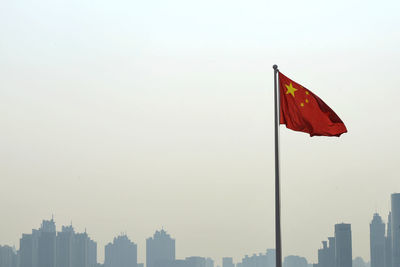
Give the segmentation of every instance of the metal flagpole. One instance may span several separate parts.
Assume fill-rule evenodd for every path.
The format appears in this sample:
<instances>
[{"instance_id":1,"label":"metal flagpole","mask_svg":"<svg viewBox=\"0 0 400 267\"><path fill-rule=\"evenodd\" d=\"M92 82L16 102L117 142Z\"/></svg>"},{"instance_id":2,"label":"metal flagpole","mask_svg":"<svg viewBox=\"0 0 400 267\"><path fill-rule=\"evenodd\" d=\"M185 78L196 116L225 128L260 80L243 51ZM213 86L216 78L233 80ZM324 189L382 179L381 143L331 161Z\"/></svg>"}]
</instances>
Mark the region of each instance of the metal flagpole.
<instances>
[{"instance_id":1,"label":"metal flagpole","mask_svg":"<svg viewBox=\"0 0 400 267\"><path fill-rule=\"evenodd\" d=\"M281 223L280 196L280 175L279 152L279 124L280 122L279 117L280 113L279 106L278 83L278 75L279 71L277 65L273 65L274 73L274 120L275 142L275 221L276 255L276 267L282 267L282 254L281 231Z\"/></svg>"}]
</instances>

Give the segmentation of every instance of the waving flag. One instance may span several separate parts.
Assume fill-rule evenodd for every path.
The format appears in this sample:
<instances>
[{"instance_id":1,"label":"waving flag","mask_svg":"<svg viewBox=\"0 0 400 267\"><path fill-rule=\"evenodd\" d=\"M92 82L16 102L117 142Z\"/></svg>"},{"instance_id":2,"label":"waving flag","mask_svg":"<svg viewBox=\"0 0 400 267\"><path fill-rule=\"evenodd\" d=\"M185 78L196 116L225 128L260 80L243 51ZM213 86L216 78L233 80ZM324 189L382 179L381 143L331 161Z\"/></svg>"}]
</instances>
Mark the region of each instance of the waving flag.
<instances>
[{"instance_id":1,"label":"waving flag","mask_svg":"<svg viewBox=\"0 0 400 267\"><path fill-rule=\"evenodd\" d=\"M306 88L295 82L279 72L280 105L280 124L285 124L287 128L297 131L308 133L312 136L339 136L347 131L346 127L343 122L334 111L317 96Z\"/></svg>"}]
</instances>

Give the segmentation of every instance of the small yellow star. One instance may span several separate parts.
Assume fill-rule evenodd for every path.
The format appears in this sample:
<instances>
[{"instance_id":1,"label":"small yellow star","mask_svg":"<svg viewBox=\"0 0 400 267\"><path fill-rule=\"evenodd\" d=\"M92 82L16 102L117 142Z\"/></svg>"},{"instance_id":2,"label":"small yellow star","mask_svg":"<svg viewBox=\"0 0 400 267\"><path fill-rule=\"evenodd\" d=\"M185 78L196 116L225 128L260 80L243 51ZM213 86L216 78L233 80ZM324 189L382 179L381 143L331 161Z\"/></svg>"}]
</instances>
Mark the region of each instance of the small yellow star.
<instances>
[{"instance_id":1,"label":"small yellow star","mask_svg":"<svg viewBox=\"0 0 400 267\"><path fill-rule=\"evenodd\" d=\"M291 82L290 85L286 85L287 90L286 94L291 94L294 98L295 96L295 91L299 90L295 88L294 88Z\"/></svg>"},{"instance_id":2,"label":"small yellow star","mask_svg":"<svg viewBox=\"0 0 400 267\"><path fill-rule=\"evenodd\" d=\"M308 91L304 92L307 94L305 95L309 95L309 92Z\"/></svg>"},{"instance_id":3,"label":"small yellow star","mask_svg":"<svg viewBox=\"0 0 400 267\"><path fill-rule=\"evenodd\" d=\"M304 103L299 104L302 106L300 107L304 107Z\"/></svg>"},{"instance_id":4,"label":"small yellow star","mask_svg":"<svg viewBox=\"0 0 400 267\"><path fill-rule=\"evenodd\" d=\"M309 103L309 100L307 99L304 101L307 103Z\"/></svg>"}]
</instances>

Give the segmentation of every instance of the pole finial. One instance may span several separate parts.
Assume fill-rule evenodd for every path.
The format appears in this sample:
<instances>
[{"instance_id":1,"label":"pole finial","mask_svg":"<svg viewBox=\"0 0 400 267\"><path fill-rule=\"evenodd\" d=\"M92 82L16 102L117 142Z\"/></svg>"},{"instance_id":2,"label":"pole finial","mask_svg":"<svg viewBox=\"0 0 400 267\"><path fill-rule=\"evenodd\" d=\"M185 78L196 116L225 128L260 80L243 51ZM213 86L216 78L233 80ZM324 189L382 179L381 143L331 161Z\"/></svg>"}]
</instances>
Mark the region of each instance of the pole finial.
<instances>
[{"instance_id":1,"label":"pole finial","mask_svg":"<svg viewBox=\"0 0 400 267\"><path fill-rule=\"evenodd\" d=\"M275 70L279 69L278 68L278 67L275 63L273 66L274 71Z\"/></svg>"}]
</instances>

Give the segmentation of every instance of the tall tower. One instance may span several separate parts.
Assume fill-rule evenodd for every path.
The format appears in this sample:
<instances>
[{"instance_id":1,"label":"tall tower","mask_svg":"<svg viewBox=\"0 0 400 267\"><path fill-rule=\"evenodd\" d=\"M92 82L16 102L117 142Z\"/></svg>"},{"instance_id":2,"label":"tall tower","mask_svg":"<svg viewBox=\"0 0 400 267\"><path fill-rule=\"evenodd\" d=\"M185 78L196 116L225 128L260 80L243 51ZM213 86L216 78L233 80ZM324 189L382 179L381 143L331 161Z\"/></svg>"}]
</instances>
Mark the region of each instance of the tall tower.
<instances>
[{"instance_id":1,"label":"tall tower","mask_svg":"<svg viewBox=\"0 0 400 267\"><path fill-rule=\"evenodd\" d=\"M340 224L336 224L335 227L335 259L336 267L352 267L352 246L351 229L351 225L349 224L342 223Z\"/></svg>"},{"instance_id":2,"label":"tall tower","mask_svg":"<svg viewBox=\"0 0 400 267\"><path fill-rule=\"evenodd\" d=\"M392 267L392 244L391 223L391 211L388 216L387 231L385 242L385 267Z\"/></svg>"},{"instance_id":3,"label":"tall tower","mask_svg":"<svg viewBox=\"0 0 400 267\"><path fill-rule=\"evenodd\" d=\"M137 245L130 240L126 235L122 235L115 238L112 243L107 244L105 248L105 262L104 267L137 267Z\"/></svg>"},{"instance_id":4,"label":"tall tower","mask_svg":"<svg viewBox=\"0 0 400 267\"><path fill-rule=\"evenodd\" d=\"M380 214L375 213L372 221L370 224L370 251L371 263L371 267L380 267L385 266L385 225L382 220L382 218L378 215Z\"/></svg>"},{"instance_id":5,"label":"tall tower","mask_svg":"<svg viewBox=\"0 0 400 267\"><path fill-rule=\"evenodd\" d=\"M97 265L97 242L89 238L88 242L88 259L89 267L96 267Z\"/></svg>"},{"instance_id":6,"label":"tall tower","mask_svg":"<svg viewBox=\"0 0 400 267\"><path fill-rule=\"evenodd\" d=\"M163 229L160 231L156 231L154 235L146 240L146 267L155 267L160 264L163 265L163 262L170 262L175 260L175 239L172 239L169 234L167 234Z\"/></svg>"},{"instance_id":7,"label":"tall tower","mask_svg":"<svg viewBox=\"0 0 400 267\"><path fill-rule=\"evenodd\" d=\"M328 238L329 242L329 247L327 241L322 241L323 248L322 246L322 248L318 250L318 267L335 267L335 239L334 237L330 237Z\"/></svg>"},{"instance_id":8,"label":"tall tower","mask_svg":"<svg viewBox=\"0 0 400 267\"><path fill-rule=\"evenodd\" d=\"M32 230L32 234L23 234L21 239L20 240L19 260L20 262L19 266L22 267L38 267L38 245L39 237L40 233L39 230Z\"/></svg>"},{"instance_id":9,"label":"tall tower","mask_svg":"<svg viewBox=\"0 0 400 267\"><path fill-rule=\"evenodd\" d=\"M72 267L89 267L89 238L86 232L84 233L78 233L74 234L73 250L73 254Z\"/></svg>"},{"instance_id":10,"label":"tall tower","mask_svg":"<svg viewBox=\"0 0 400 267\"><path fill-rule=\"evenodd\" d=\"M56 267L56 228L55 223L53 219L47 221L45 220L43 221L40 229L40 233L38 245L38 267Z\"/></svg>"},{"instance_id":11,"label":"tall tower","mask_svg":"<svg viewBox=\"0 0 400 267\"><path fill-rule=\"evenodd\" d=\"M74 230L72 226L62 226L62 231L57 233L56 242L56 260L57 264L56 267L73 267L73 261L72 263L73 255L73 248L74 234Z\"/></svg>"},{"instance_id":12,"label":"tall tower","mask_svg":"<svg viewBox=\"0 0 400 267\"><path fill-rule=\"evenodd\" d=\"M400 266L400 193L396 193L391 195L391 224L392 246L392 267L396 267Z\"/></svg>"}]
</instances>

